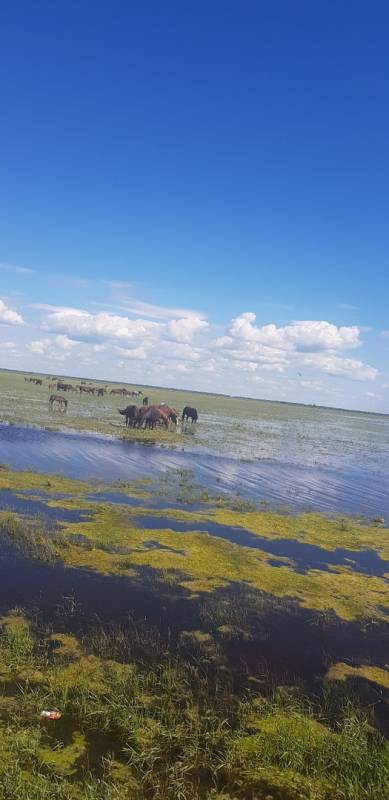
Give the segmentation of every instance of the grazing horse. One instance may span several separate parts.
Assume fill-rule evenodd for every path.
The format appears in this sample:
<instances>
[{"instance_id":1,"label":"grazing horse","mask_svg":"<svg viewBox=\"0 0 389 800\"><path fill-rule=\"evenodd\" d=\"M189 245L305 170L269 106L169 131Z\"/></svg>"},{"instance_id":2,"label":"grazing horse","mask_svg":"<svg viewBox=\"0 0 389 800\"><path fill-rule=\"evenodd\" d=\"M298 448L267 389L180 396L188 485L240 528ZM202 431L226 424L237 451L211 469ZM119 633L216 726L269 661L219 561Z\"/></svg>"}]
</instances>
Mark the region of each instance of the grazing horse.
<instances>
[{"instance_id":1,"label":"grazing horse","mask_svg":"<svg viewBox=\"0 0 389 800\"><path fill-rule=\"evenodd\" d=\"M166 414L162 410L155 407L151 407L144 416L144 422L145 428L154 429L157 424L161 423L167 430L169 425L169 420Z\"/></svg>"},{"instance_id":2,"label":"grazing horse","mask_svg":"<svg viewBox=\"0 0 389 800\"><path fill-rule=\"evenodd\" d=\"M57 382L57 391L73 391L74 389L73 385L69 383L62 382L58 381L60 382Z\"/></svg>"},{"instance_id":3,"label":"grazing horse","mask_svg":"<svg viewBox=\"0 0 389 800\"><path fill-rule=\"evenodd\" d=\"M115 389L111 389L110 393L111 395L115 394L119 394L123 396L128 395L130 395L130 391L129 393L125 388L119 388Z\"/></svg>"},{"instance_id":4,"label":"grazing horse","mask_svg":"<svg viewBox=\"0 0 389 800\"><path fill-rule=\"evenodd\" d=\"M182 422L188 421L190 419L192 423L197 422L198 418L198 413L196 408L192 407L186 406L183 411L182 416Z\"/></svg>"},{"instance_id":5,"label":"grazing horse","mask_svg":"<svg viewBox=\"0 0 389 800\"><path fill-rule=\"evenodd\" d=\"M136 405L130 405L123 409L118 410L121 415L125 416L125 421L126 427L135 427L135 423L137 418L138 408Z\"/></svg>"},{"instance_id":6,"label":"grazing horse","mask_svg":"<svg viewBox=\"0 0 389 800\"><path fill-rule=\"evenodd\" d=\"M80 385L79 388L80 395L82 393L92 394L94 395L95 394L95 390L94 387L89 386L85 385Z\"/></svg>"},{"instance_id":7,"label":"grazing horse","mask_svg":"<svg viewBox=\"0 0 389 800\"><path fill-rule=\"evenodd\" d=\"M143 406L148 406L149 404L149 399L147 396L143 398L142 402Z\"/></svg>"},{"instance_id":8,"label":"grazing horse","mask_svg":"<svg viewBox=\"0 0 389 800\"><path fill-rule=\"evenodd\" d=\"M66 412L68 404L68 400L60 395L52 394L49 399L49 403L50 407L53 411L54 407L55 403L56 404L62 412Z\"/></svg>"},{"instance_id":9,"label":"grazing horse","mask_svg":"<svg viewBox=\"0 0 389 800\"><path fill-rule=\"evenodd\" d=\"M106 389L104 388L98 388L97 391L97 396L102 397L106 393Z\"/></svg>"},{"instance_id":10,"label":"grazing horse","mask_svg":"<svg viewBox=\"0 0 389 800\"><path fill-rule=\"evenodd\" d=\"M158 407L168 418L169 421L173 422L173 424L177 425L178 419L178 413L176 409L170 407L165 404L160 404Z\"/></svg>"}]
</instances>

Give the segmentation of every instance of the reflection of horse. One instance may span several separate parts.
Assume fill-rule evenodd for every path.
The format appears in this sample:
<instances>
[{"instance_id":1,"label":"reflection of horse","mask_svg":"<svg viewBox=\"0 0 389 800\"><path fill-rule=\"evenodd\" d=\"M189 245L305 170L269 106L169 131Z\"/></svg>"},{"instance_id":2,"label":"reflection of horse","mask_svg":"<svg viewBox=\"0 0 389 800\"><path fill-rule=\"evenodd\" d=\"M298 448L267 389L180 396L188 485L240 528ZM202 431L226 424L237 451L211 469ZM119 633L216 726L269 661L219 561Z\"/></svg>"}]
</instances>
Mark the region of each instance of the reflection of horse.
<instances>
[{"instance_id":1,"label":"reflection of horse","mask_svg":"<svg viewBox=\"0 0 389 800\"><path fill-rule=\"evenodd\" d=\"M192 407L186 406L183 411L182 416L182 421L184 422L189 420L190 419L192 423L197 422L198 418L198 413L196 408Z\"/></svg>"},{"instance_id":2,"label":"reflection of horse","mask_svg":"<svg viewBox=\"0 0 389 800\"><path fill-rule=\"evenodd\" d=\"M52 394L49 399L49 404L51 409L53 410L55 405L57 405L59 409L63 412L66 412L68 404L68 400L60 395L58 395Z\"/></svg>"}]
</instances>

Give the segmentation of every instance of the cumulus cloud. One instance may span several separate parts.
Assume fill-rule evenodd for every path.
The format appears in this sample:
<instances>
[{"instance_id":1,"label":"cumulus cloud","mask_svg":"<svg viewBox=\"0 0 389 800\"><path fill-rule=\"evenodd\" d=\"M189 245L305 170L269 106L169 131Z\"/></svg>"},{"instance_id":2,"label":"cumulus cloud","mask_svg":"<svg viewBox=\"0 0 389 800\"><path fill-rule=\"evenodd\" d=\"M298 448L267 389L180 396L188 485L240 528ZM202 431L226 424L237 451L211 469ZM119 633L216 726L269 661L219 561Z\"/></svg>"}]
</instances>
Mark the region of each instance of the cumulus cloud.
<instances>
[{"instance_id":1,"label":"cumulus cloud","mask_svg":"<svg viewBox=\"0 0 389 800\"><path fill-rule=\"evenodd\" d=\"M343 352L361 346L360 329L356 326L338 326L327 321L319 320L307 320L295 321L283 326L278 326L272 323L261 326L256 325L256 315L252 312L245 312L232 320L225 335L216 339L215 346L232 360L234 365L247 371L255 372L257 364L264 370L270 370L281 373L293 366L298 367L304 366L335 376L341 376L357 380L374 380L379 371L359 360L343 356Z\"/></svg>"},{"instance_id":2,"label":"cumulus cloud","mask_svg":"<svg viewBox=\"0 0 389 800\"><path fill-rule=\"evenodd\" d=\"M307 366L310 366L323 372L336 376L342 376L350 378L354 380L367 381L373 380L377 377L378 373L377 369L368 365L357 359L342 357L331 354L317 354L305 358L303 363Z\"/></svg>"},{"instance_id":3,"label":"cumulus cloud","mask_svg":"<svg viewBox=\"0 0 389 800\"><path fill-rule=\"evenodd\" d=\"M47 358L68 364L67 369L74 372L84 364L105 366L114 377L125 372L128 380L172 384L177 375L177 386L187 375L198 388L200 383L212 390L236 391L236 378L240 394L255 392L255 386L270 387L274 397L292 400L292 393L302 398L304 392L326 393L331 385L341 386L339 378L357 381L374 381L379 370L349 353L362 344L360 327L354 326L339 326L324 320L295 320L283 325L270 324L258 325L254 312L246 312L234 317L217 338L207 320L193 312L187 312L188 316L169 317L167 313L158 319L132 317L103 309L94 311L48 305L39 307L46 312L40 324L44 333L28 344L29 351L41 359Z\"/></svg>"},{"instance_id":4,"label":"cumulus cloud","mask_svg":"<svg viewBox=\"0 0 389 800\"><path fill-rule=\"evenodd\" d=\"M85 341L111 340L115 342L120 341L124 343L138 342L141 347L145 341L155 339L173 339L178 342L190 343L196 334L207 329L208 323L195 315L171 320L165 323L142 319L130 319L129 317L116 315L105 312L93 313L77 309L59 308L48 315L42 323L43 330L64 334L74 340Z\"/></svg>"},{"instance_id":5,"label":"cumulus cloud","mask_svg":"<svg viewBox=\"0 0 389 800\"><path fill-rule=\"evenodd\" d=\"M356 326L340 327L325 321L295 321L279 328L274 324L269 324L262 326L255 325L256 315L251 312L246 312L232 320L229 330L229 336L245 341L254 342L283 350L294 350L302 352L306 351L310 352L318 350L340 350L353 348L360 345L360 329Z\"/></svg>"},{"instance_id":6,"label":"cumulus cloud","mask_svg":"<svg viewBox=\"0 0 389 800\"><path fill-rule=\"evenodd\" d=\"M4 301L0 299L0 323L10 325L21 325L25 323L21 315L17 312L8 307Z\"/></svg>"}]
</instances>

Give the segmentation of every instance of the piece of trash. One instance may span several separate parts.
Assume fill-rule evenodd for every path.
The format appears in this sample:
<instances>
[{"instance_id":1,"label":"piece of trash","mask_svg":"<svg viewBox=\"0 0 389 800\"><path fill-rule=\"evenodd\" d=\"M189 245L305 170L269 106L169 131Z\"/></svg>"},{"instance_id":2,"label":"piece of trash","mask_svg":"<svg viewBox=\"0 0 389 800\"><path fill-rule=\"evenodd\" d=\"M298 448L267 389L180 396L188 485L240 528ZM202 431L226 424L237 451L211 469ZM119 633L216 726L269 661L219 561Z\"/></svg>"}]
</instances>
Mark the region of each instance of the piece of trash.
<instances>
[{"instance_id":1,"label":"piece of trash","mask_svg":"<svg viewBox=\"0 0 389 800\"><path fill-rule=\"evenodd\" d=\"M61 718L62 714L60 711L56 710L42 710L40 713L40 717L52 720L57 720Z\"/></svg>"}]
</instances>

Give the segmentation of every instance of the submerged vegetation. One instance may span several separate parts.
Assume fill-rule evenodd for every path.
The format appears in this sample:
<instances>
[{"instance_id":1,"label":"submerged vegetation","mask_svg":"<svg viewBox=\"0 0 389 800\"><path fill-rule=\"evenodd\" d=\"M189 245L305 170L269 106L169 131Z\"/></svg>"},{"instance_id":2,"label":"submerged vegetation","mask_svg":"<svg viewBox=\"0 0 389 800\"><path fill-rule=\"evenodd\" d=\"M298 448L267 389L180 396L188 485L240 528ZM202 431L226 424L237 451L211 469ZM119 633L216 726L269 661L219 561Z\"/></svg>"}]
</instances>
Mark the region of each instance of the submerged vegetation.
<instances>
[{"instance_id":1,"label":"submerged vegetation","mask_svg":"<svg viewBox=\"0 0 389 800\"><path fill-rule=\"evenodd\" d=\"M49 510L74 512L74 520L62 519L54 532L32 518L29 522L7 511L0 512L0 526L16 546L47 561L59 559L68 566L88 568L104 574L120 575L135 580L146 570L152 570L158 583L193 596L203 592L209 593L242 582L261 592L293 600L301 606L323 613L333 612L343 620L363 619L386 620L389 605L388 578L389 530L380 526L364 524L353 519L335 518L317 514L286 515L266 510L234 510L220 499L216 502L203 494L201 510L191 511L186 507L165 509L162 523L158 509L147 508L147 500L151 500L150 487L144 483L116 487L116 503L99 500L105 494L94 486L64 478L14 472L4 469L0 473L0 489L11 490L16 501L28 499L32 510L36 499ZM179 480L176 494L188 497L188 487ZM130 504L132 499L145 503L140 524L138 506ZM337 557L339 542L342 546L341 556ZM283 555L283 542L290 545ZM313 551L316 561L309 562Z\"/></svg>"},{"instance_id":2,"label":"submerged vegetation","mask_svg":"<svg viewBox=\"0 0 389 800\"><path fill-rule=\"evenodd\" d=\"M372 725L371 710L359 708L342 683L328 683L311 701L296 687L273 689L252 684L242 670L232 673L210 636L183 636L175 646L151 627L129 625L126 629L95 628L81 639L46 629L14 609L1 620L0 673L3 692L0 703L0 797L26 800L76 798L120 798L167 800L275 798L285 800L385 800L389 776L389 746ZM42 708L60 708L63 717L57 722L41 722L39 715Z\"/></svg>"},{"instance_id":3,"label":"submerged vegetation","mask_svg":"<svg viewBox=\"0 0 389 800\"><path fill-rule=\"evenodd\" d=\"M168 474L158 485L143 481L106 486L31 472L16 472L0 468L0 544L47 570L98 576L107 583L99 586L108 599L117 579L154 599L153 612L141 603L138 618L127 616L122 623L86 619L78 610L77 598L67 598L62 608L52 615L10 608L5 597L0 634L0 800L225 800L386 800L389 777L389 745L384 736L389 688L386 641L387 637L389 531L380 524L316 514L287 515L234 498L214 497L192 485L189 473ZM43 720L39 714L44 709L60 709L61 720ZM287 666L277 651L288 649L294 660ZM346 642L357 643L355 653L346 651Z\"/></svg>"}]
</instances>

